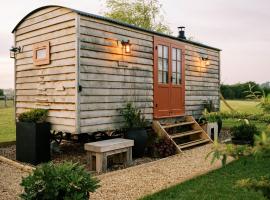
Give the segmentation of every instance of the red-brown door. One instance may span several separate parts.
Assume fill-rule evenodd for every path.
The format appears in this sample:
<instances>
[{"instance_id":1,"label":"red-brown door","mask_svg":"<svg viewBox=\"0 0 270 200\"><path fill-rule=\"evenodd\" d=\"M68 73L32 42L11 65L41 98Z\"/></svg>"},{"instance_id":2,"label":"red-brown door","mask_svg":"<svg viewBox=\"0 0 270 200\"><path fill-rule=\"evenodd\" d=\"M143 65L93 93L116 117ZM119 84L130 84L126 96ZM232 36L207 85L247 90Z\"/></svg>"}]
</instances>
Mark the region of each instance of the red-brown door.
<instances>
[{"instance_id":1,"label":"red-brown door","mask_svg":"<svg viewBox=\"0 0 270 200\"><path fill-rule=\"evenodd\" d=\"M184 49L182 45L177 45L170 41L155 37L154 44L154 117L157 118L170 117L175 116L179 116L184 114L184 93L185 89L184 82L185 84L184 75Z\"/></svg>"}]
</instances>

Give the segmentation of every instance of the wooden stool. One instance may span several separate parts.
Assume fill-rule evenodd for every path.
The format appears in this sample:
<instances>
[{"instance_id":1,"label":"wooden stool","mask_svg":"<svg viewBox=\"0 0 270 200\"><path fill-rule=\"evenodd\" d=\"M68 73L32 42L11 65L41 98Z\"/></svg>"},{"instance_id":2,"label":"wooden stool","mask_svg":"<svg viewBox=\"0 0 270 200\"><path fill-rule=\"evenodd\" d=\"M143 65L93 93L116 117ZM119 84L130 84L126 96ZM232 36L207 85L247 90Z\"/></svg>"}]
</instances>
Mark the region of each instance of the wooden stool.
<instances>
[{"instance_id":1,"label":"wooden stool","mask_svg":"<svg viewBox=\"0 0 270 200\"><path fill-rule=\"evenodd\" d=\"M90 143L85 143L84 148L87 152L87 162L90 166L90 170L93 170L93 156L95 156L96 160L96 170L98 173L107 171L107 157L111 155L119 154L120 153L124 153L126 154L124 164L127 165L131 165L132 161L132 146L134 146L134 142L135 141L127 139L117 138L116 139L112 139L101 141Z\"/></svg>"}]
</instances>

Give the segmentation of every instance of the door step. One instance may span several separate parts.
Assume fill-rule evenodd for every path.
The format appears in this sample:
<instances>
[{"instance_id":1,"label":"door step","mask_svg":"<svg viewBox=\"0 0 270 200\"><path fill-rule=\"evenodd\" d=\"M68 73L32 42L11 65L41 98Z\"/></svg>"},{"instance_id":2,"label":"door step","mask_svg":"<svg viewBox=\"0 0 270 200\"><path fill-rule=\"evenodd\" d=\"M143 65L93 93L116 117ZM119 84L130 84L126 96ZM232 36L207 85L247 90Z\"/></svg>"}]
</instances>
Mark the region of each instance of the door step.
<instances>
[{"instance_id":1,"label":"door step","mask_svg":"<svg viewBox=\"0 0 270 200\"><path fill-rule=\"evenodd\" d=\"M194 131L189 131L177 133L170 135L172 139L178 138L191 135L203 132L200 130L196 130Z\"/></svg>"},{"instance_id":2,"label":"door step","mask_svg":"<svg viewBox=\"0 0 270 200\"><path fill-rule=\"evenodd\" d=\"M183 122L179 123L173 124L162 126L164 129L172 128L182 126L194 124L194 122Z\"/></svg>"},{"instance_id":3,"label":"door step","mask_svg":"<svg viewBox=\"0 0 270 200\"><path fill-rule=\"evenodd\" d=\"M167 123L160 125L162 124L158 121L154 120L152 126L152 127L157 134L161 137L165 137L169 139L175 146L178 153L182 152L183 149L210 142L213 142L206 132L205 132L195 120L192 116L186 116L181 119L183 120L177 122L168 124Z\"/></svg>"},{"instance_id":4,"label":"door step","mask_svg":"<svg viewBox=\"0 0 270 200\"><path fill-rule=\"evenodd\" d=\"M186 143L180 144L178 145L180 149L182 149L194 146L205 143L207 143L211 140L207 139L197 139L199 140L194 140Z\"/></svg>"}]
</instances>

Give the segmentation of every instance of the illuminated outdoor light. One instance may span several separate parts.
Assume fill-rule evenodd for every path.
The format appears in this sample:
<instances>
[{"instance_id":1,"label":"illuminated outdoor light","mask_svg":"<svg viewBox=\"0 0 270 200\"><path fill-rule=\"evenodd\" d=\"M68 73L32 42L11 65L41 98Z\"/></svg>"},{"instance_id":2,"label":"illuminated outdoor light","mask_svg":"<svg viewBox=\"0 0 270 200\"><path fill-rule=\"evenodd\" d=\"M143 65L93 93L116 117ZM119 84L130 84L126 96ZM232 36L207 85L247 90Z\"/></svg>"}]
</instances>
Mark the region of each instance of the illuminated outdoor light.
<instances>
[{"instance_id":1,"label":"illuminated outdoor light","mask_svg":"<svg viewBox=\"0 0 270 200\"><path fill-rule=\"evenodd\" d=\"M125 53L130 53L131 51L131 45L129 40L122 40L121 43L125 50Z\"/></svg>"}]
</instances>

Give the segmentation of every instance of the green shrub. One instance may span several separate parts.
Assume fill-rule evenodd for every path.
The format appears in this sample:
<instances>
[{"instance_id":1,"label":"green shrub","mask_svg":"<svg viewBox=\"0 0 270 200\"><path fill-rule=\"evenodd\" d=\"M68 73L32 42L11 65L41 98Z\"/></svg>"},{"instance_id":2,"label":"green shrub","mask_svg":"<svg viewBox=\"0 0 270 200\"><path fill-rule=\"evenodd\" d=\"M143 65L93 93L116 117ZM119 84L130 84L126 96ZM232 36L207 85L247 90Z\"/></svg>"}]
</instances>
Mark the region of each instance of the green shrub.
<instances>
[{"instance_id":1,"label":"green shrub","mask_svg":"<svg viewBox=\"0 0 270 200\"><path fill-rule=\"evenodd\" d=\"M22 199L29 200L84 200L89 199L89 192L93 192L99 187L98 180L92 177L89 173L85 171L84 167L70 162L59 164L56 165L52 163L43 164L35 170L27 177L23 178L21 184L24 188L24 193L20 195Z\"/></svg>"},{"instance_id":2,"label":"green shrub","mask_svg":"<svg viewBox=\"0 0 270 200\"><path fill-rule=\"evenodd\" d=\"M45 122L47 117L48 117L48 110L44 109L32 109L32 110L22 113L18 116L18 120L21 122L29 122L40 123Z\"/></svg>"},{"instance_id":3,"label":"green shrub","mask_svg":"<svg viewBox=\"0 0 270 200\"><path fill-rule=\"evenodd\" d=\"M136 107L133 103L127 103L125 107L122 109L120 109L120 113L121 113L125 121L125 127L129 129L132 128L142 128L146 126L147 124L145 117L142 115L141 110Z\"/></svg>"},{"instance_id":4,"label":"green shrub","mask_svg":"<svg viewBox=\"0 0 270 200\"><path fill-rule=\"evenodd\" d=\"M256 179L252 178L244 179L237 181L237 186L242 188L246 188L250 190L253 190L262 192L264 196L268 199L270 199L270 177L268 174L267 176L263 176L259 178L261 179Z\"/></svg>"},{"instance_id":5,"label":"green shrub","mask_svg":"<svg viewBox=\"0 0 270 200\"><path fill-rule=\"evenodd\" d=\"M199 123L209 123L218 122L218 121L222 120L222 118L219 112L209 112L206 110L204 110L203 115L199 120Z\"/></svg>"},{"instance_id":6,"label":"green shrub","mask_svg":"<svg viewBox=\"0 0 270 200\"><path fill-rule=\"evenodd\" d=\"M231 128L230 131L232 135L233 138L238 140L249 141L254 141L254 135L257 135L259 132L257 128L254 124L244 123L239 124L241 125L237 125Z\"/></svg>"},{"instance_id":7,"label":"green shrub","mask_svg":"<svg viewBox=\"0 0 270 200\"><path fill-rule=\"evenodd\" d=\"M224 119L245 119L258 121L268 123L270 123L270 114L255 114L235 112L221 112L220 114L223 120Z\"/></svg>"}]
</instances>

